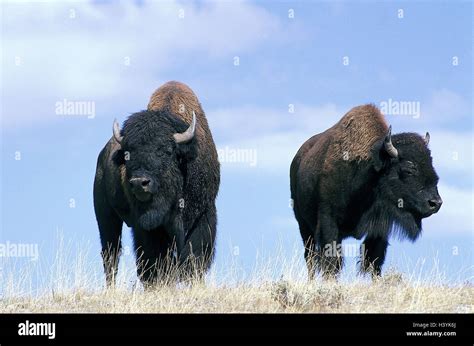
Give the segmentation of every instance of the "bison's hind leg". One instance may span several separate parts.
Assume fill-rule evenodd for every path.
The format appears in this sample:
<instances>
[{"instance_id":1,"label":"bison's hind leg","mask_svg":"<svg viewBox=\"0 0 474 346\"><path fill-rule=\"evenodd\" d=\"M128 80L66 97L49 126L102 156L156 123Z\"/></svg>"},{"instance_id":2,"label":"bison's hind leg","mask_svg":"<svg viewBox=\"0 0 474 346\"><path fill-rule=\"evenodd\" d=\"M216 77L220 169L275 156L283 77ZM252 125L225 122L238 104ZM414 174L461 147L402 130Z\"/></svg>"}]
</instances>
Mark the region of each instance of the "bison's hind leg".
<instances>
[{"instance_id":1,"label":"bison's hind leg","mask_svg":"<svg viewBox=\"0 0 474 346\"><path fill-rule=\"evenodd\" d=\"M308 273L308 280L311 281L313 280L315 276L318 253L317 250L318 248L316 243L315 236L311 230L306 224L303 220L298 221L301 235L303 240L304 248L305 246L304 256L307 267Z\"/></svg>"},{"instance_id":2,"label":"bison's hind leg","mask_svg":"<svg viewBox=\"0 0 474 346\"><path fill-rule=\"evenodd\" d=\"M317 227L310 227L304 219L300 213L297 201L293 198L293 209L296 219L298 223L300 232L305 250L304 255L308 273L308 280L311 281L314 279L316 270L317 259L318 255L317 251L317 241L319 237L315 232Z\"/></svg>"},{"instance_id":3,"label":"bison's hind leg","mask_svg":"<svg viewBox=\"0 0 474 346\"><path fill-rule=\"evenodd\" d=\"M328 215L320 213L319 220L316 233L318 234L320 239L318 243L319 247L318 266L323 275L324 278L329 279L336 278L340 272L343 266L342 238L340 237L337 225L334 219Z\"/></svg>"}]
</instances>

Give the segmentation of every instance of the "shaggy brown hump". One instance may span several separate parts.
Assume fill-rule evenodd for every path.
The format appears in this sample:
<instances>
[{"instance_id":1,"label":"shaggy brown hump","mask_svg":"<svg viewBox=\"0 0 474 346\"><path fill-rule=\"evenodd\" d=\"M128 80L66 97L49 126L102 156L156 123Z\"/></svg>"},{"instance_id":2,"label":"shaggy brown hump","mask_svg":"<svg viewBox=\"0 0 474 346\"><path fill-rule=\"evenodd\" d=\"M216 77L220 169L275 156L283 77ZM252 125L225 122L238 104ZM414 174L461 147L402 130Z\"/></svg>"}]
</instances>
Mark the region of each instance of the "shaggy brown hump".
<instances>
[{"instance_id":1,"label":"shaggy brown hump","mask_svg":"<svg viewBox=\"0 0 474 346\"><path fill-rule=\"evenodd\" d=\"M170 81L158 88L151 96L148 106L148 110L158 111L159 110L167 110L178 116L189 124L192 120L192 112L195 111L199 124L199 119L203 114L203 112L199 100L192 90L186 85L180 82L174 81Z\"/></svg>"},{"instance_id":2,"label":"shaggy brown hump","mask_svg":"<svg viewBox=\"0 0 474 346\"><path fill-rule=\"evenodd\" d=\"M331 130L334 140L333 153L340 157L341 153L345 152L349 153L350 160L367 160L371 155L370 151L375 142L386 135L388 130L388 126L383 115L375 105L368 104L352 108L348 113L346 113L343 117Z\"/></svg>"}]
</instances>

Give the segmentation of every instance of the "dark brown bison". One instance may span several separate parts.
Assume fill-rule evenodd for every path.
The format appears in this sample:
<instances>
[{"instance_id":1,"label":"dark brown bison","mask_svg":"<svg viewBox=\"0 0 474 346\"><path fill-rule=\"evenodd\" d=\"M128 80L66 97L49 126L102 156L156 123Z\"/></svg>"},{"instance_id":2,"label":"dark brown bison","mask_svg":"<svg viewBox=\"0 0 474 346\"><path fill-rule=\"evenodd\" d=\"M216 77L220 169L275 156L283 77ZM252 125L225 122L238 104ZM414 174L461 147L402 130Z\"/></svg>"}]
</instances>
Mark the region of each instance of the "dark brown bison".
<instances>
[{"instance_id":1,"label":"dark brown bison","mask_svg":"<svg viewBox=\"0 0 474 346\"><path fill-rule=\"evenodd\" d=\"M178 264L184 273L202 276L209 267L213 257L217 218L215 205L220 179L220 169L215 145L203 110L196 96L188 86L178 82L169 82L155 91L150 100L147 110L133 114L125 121L121 130L116 121L113 127L113 135L99 155L94 185L94 206L100 233L103 261L107 284L111 285L115 282L121 246L121 235L123 222L132 228L138 275L144 284L151 284L164 276L172 263Z\"/></svg>"},{"instance_id":2,"label":"dark brown bison","mask_svg":"<svg viewBox=\"0 0 474 346\"><path fill-rule=\"evenodd\" d=\"M422 220L440 209L442 202L437 189L438 177L432 165L432 159L428 147L429 133L424 138L414 133L403 133L392 136L381 112L374 105L363 105L352 109L336 124L324 132L313 136L303 144L294 158L290 169L291 195L295 214L305 246L305 254L310 279L314 276L316 264L325 276L333 276L339 272L342 266L341 242L345 237L365 238L361 250L361 271L379 275L385 258L389 235L395 231L401 237L415 241L422 230Z\"/></svg>"}]
</instances>

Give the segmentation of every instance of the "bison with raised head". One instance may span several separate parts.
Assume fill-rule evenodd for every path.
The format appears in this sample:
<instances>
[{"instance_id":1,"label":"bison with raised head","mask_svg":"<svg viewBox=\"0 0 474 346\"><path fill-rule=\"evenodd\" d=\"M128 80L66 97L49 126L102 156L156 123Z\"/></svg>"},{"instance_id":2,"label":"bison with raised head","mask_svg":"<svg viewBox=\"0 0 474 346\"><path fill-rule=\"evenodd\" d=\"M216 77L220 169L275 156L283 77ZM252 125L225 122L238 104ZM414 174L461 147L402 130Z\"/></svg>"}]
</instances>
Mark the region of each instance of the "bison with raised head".
<instances>
[{"instance_id":1,"label":"bison with raised head","mask_svg":"<svg viewBox=\"0 0 474 346\"><path fill-rule=\"evenodd\" d=\"M361 271L380 275L391 233L397 231L400 237L415 241L421 233L423 219L440 210L442 202L437 189L438 177L432 165L432 159L428 147L429 133L424 138L414 133L404 133L393 135L380 111L374 105L363 105L352 109L336 124L324 132L313 136L302 145L293 160L290 168L291 194L295 214L305 246L305 257L310 278L314 277L316 267L326 276L335 276L342 267L341 240L350 236L360 239L365 236L361 249Z\"/></svg>"},{"instance_id":2,"label":"bison with raised head","mask_svg":"<svg viewBox=\"0 0 474 346\"><path fill-rule=\"evenodd\" d=\"M108 285L114 284L121 250L121 237L123 221L132 228L138 275L145 285L153 284L164 275L173 263L181 267L183 273L202 276L210 266L213 257L217 218L215 203L220 181L220 171L216 148L203 110L196 96L188 86L177 82L168 82L155 91L150 100L147 110L132 114L124 123L121 130L117 121L113 125L113 136L99 154L94 185L94 207L99 228L106 281Z\"/></svg>"}]
</instances>

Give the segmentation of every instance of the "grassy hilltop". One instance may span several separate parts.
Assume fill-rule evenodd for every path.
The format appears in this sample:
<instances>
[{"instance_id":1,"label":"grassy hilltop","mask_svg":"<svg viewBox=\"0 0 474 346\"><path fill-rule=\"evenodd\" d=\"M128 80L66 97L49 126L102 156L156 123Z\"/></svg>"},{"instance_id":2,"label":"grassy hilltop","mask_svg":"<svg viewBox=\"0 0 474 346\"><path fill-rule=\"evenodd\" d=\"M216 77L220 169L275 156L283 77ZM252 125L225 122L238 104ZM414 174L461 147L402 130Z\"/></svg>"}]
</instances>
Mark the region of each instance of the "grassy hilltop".
<instances>
[{"instance_id":1,"label":"grassy hilltop","mask_svg":"<svg viewBox=\"0 0 474 346\"><path fill-rule=\"evenodd\" d=\"M471 281L447 282L443 273L437 271L422 275L415 269L409 275L387 267L382 277L374 281L358 276L354 273L337 281L326 281L319 278L309 284L306 278L306 267L297 253L293 258L278 257L259 262L253 272L243 278L243 269L232 263L223 271L213 267L204 282L175 285L161 285L152 290L143 290L136 278L132 254L121 261L115 289L104 289L104 280L101 261L94 263L86 262L87 255L80 252L77 258L58 254L51 265L37 264L24 267L4 263L0 283L0 313L27 312L98 312L102 313L129 312L168 312L183 313L212 312L235 313L244 312L287 313L394 312L439 312L474 313L474 286ZM35 284L33 277L42 278ZM64 258L73 258L67 263Z\"/></svg>"},{"instance_id":2,"label":"grassy hilltop","mask_svg":"<svg viewBox=\"0 0 474 346\"><path fill-rule=\"evenodd\" d=\"M383 313L394 312L451 312L470 313L474 312L472 304L474 300L474 287L466 284L452 287L432 285L428 283L414 283L406 282L394 273L372 284L365 283L341 284L334 282L318 282L307 284L282 281L273 283L267 283L257 286L243 284L235 287L200 285L179 289L167 287L160 287L153 291L145 292L119 289L96 292L78 289L68 293L61 292L37 297L11 298L3 298L0 302L0 312L98 312L102 313L123 312L137 313L142 312L171 312L175 313L218 312L228 313L251 312L263 312L268 313L283 312L296 313L379 312Z\"/></svg>"}]
</instances>

